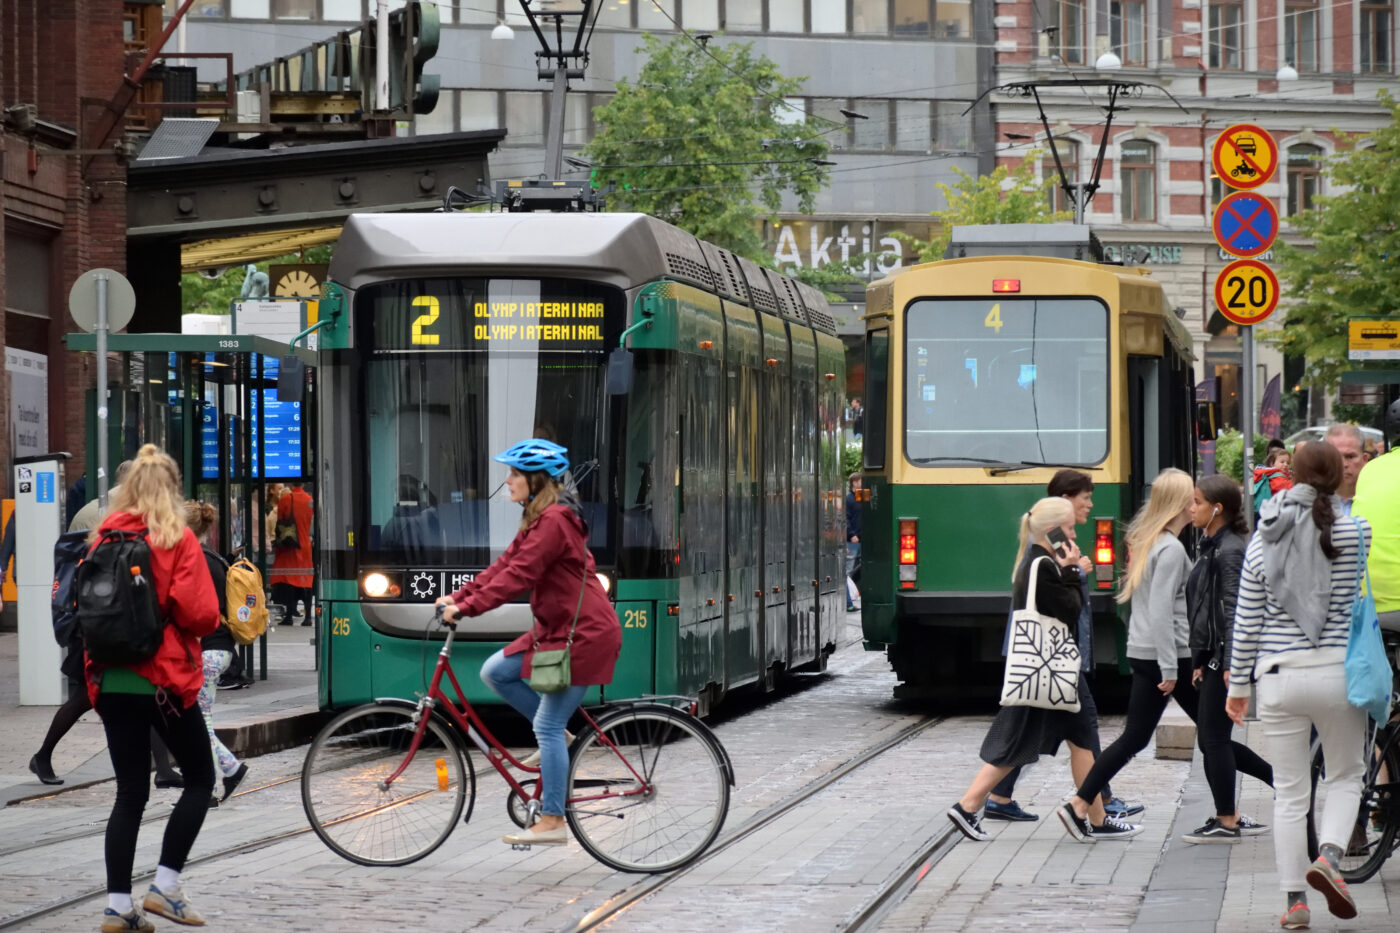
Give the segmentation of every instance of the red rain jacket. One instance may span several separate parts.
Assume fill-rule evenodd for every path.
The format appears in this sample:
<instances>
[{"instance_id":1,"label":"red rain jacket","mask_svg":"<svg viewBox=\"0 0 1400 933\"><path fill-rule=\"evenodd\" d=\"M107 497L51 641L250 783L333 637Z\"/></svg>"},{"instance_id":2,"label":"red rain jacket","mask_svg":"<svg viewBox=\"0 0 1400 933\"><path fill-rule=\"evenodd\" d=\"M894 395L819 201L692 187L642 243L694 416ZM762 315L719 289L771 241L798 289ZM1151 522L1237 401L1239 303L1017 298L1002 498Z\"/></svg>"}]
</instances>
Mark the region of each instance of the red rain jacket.
<instances>
[{"instance_id":1,"label":"red rain jacket","mask_svg":"<svg viewBox=\"0 0 1400 933\"><path fill-rule=\"evenodd\" d=\"M536 636L543 651L564 647L579 602L580 588L586 586L570 658L572 685L610 684L621 645L621 630L616 613L596 576L595 560L587 549L583 521L568 507L557 504L547 509L530 528L520 531L505 552L493 564L451 596L461 614L475 617L530 592L530 605L535 618L534 629L511 642L504 651L508 655L526 653L521 673L528 678Z\"/></svg>"},{"instance_id":2,"label":"red rain jacket","mask_svg":"<svg viewBox=\"0 0 1400 933\"><path fill-rule=\"evenodd\" d=\"M186 528L182 537L173 548L165 549L150 541L152 572L161 613L167 620L162 643L152 657L128 668L156 685L173 692L180 698L182 709L195 704L204 680L201 639L217 629L221 621L217 597L202 549L192 531ZM109 514L99 526L99 532L107 530L138 531L147 527L144 518L134 513L122 511ZM89 700L95 706L99 692L100 674L105 667L85 657L85 670Z\"/></svg>"}]
</instances>

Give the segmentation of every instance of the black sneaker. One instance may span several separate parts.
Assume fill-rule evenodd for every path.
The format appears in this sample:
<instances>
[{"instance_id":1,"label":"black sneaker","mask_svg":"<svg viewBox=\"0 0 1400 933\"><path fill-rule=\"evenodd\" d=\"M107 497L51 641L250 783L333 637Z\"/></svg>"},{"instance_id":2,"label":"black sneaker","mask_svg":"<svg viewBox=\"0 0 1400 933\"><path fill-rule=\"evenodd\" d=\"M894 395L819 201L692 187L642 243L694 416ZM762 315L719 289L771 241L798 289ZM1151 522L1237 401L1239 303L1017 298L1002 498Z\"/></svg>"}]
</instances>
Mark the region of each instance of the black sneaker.
<instances>
[{"instance_id":1,"label":"black sneaker","mask_svg":"<svg viewBox=\"0 0 1400 933\"><path fill-rule=\"evenodd\" d=\"M246 776L248 772L248 766L244 763L240 763L238 768L232 775L224 776L222 780L224 791L220 800L228 800L238 786Z\"/></svg>"},{"instance_id":2,"label":"black sneaker","mask_svg":"<svg viewBox=\"0 0 1400 933\"><path fill-rule=\"evenodd\" d=\"M1267 824L1260 823L1241 813L1238 819L1238 828L1242 836L1250 836L1261 835L1269 832L1269 828Z\"/></svg>"},{"instance_id":3,"label":"black sneaker","mask_svg":"<svg viewBox=\"0 0 1400 933\"><path fill-rule=\"evenodd\" d=\"M1128 839L1141 833L1143 828L1140 824L1134 824L1108 817L1102 825L1092 826L1090 841L1097 841L1105 839Z\"/></svg>"},{"instance_id":4,"label":"black sneaker","mask_svg":"<svg viewBox=\"0 0 1400 933\"><path fill-rule=\"evenodd\" d=\"M1004 804L989 799L985 805L984 814L984 819L990 819L1019 822L1038 821L1038 815L1026 811L1014 800Z\"/></svg>"},{"instance_id":5,"label":"black sneaker","mask_svg":"<svg viewBox=\"0 0 1400 933\"><path fill-rule=\"evenodd\" d=\"M1237 844L1241 838L1241 829L1224 826L1218 818L1212 817L1203 825L1199 828L1183 835L1182 841L1191 844Z\"/></svg>"},{"instance_id":6,"label":"black sneaker","mask_svg":"<svg viewBox=\"0 0 1400 933\"><path fill-rule=\"evenodd\" d=\"M973 841L988 841L992 836L981 828L980 821L976 814L971 814L961 808L960 803L955 803L947 812L948 817L964 836Z\"/></svg>"},{"instance_id":7,"label":"black sneaker","mask_svg":"<svg viewBox=\"0 0 1400 933\"><path fill-rule=\"evenodd\" d=\"M1092 842L1094 831L1086 819L1079 817L1076 813L1071 802L1066 802L1056 810L1057 815L1071 837L1081 842Z\"/></svg>"}]
</instances>

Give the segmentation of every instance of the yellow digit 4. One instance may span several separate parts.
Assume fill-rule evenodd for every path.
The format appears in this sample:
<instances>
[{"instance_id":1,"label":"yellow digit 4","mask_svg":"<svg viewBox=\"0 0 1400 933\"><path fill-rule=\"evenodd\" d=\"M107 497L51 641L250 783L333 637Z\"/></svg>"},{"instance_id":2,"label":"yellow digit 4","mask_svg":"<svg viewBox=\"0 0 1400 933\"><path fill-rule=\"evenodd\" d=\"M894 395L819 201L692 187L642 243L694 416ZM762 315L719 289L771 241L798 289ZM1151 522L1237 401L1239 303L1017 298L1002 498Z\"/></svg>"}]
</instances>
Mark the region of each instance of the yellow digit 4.
<instances>
[{"instance_id":1,"label":"yellow digit 4","mask_svg":"<svg viewBox=\"0 0 1400 933\"><path fill-rule=\"evenodd\" d=\"M998 333L1003 325L1000 309L1000 304L996 303L992 307L984 320L984 325Z\"/></svg>"},{"instance_id":2,"label":"yellow digit 4","mask_svg":"<svg viewBox=\"0 0 1400 933\"><path fill-rule=\"evenodd\" d=\"M412 322L411 341L412 345L437 345L441 342L438 334L424 333L424 328L429 326L436 322L440 313L440 303L436 297L428 296L419 296L413 300L412 305L416 307L427 307L427 312L419 316Z\"/></svg>"}]
</instances>

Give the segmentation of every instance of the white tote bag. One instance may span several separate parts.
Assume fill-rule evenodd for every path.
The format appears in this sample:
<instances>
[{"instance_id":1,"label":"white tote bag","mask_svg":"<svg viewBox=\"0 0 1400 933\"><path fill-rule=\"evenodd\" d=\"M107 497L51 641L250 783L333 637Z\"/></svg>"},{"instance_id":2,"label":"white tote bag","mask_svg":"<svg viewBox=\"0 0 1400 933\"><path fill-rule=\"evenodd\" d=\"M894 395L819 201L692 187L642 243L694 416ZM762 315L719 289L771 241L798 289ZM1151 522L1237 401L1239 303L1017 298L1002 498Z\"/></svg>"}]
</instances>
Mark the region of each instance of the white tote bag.
<instances>
[{"instance_id":1,"label":"white tote bag","mask_svg":"<svg viewBox=\"0 0 1400 933\"><path fill-rule=\"evenodd\" d=\"M1004 706L1026 706L1076 713L1080 707L1077 687L1080 674L1081 657L1071 627L1055 617L1041 614L1037 609L1036 596L1039 563L1047 558L1040 557L1030 566L1026 607L1014 611L1000 704Z\"/></svg>"}]
</instances>

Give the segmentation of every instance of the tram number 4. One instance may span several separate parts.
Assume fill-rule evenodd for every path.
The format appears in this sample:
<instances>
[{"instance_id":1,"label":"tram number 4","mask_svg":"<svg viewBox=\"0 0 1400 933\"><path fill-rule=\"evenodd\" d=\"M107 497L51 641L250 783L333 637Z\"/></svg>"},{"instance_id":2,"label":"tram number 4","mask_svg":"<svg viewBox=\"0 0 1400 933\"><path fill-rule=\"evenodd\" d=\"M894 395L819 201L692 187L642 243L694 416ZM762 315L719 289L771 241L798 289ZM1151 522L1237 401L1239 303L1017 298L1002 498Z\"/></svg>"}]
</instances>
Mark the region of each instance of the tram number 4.
<instances>
[{"instance_id":1,"label":"tram number 4","mask_svg":"<svg viewBox=\"0 0 1400 933\"><path fill-rule=\"evenodd\" d=\"M350 633L350 621L348 617L331 617L332 629L331 634L335 636L348 636Z\"/></svg>"},{"instance_id":2,"label":"tram number 4","mask_svg":"<svg viewBox=\"0 0 1400 933\"><path fill-rule=\"evenodd\" d=\"M440 341L439 334L425 333L423 329L437 322L440 312L440 304L438 298L431 296L419 296L413 300L412 305L416 307L426 307L428 310L413 320L411 328L411 345L438 345Z\"/></svg>"},{"instance_id":3,"label":"tram number 4","mask_svg":"<svg viewBox=\"0 0 1400 933\"><path fill-rule=\"evenodd\" d=\"M1231 308L1265 308L1268 303L1268 283L1263 277L1255 276L1248 279L1238 274L1227 279L1225 284L1227 288L1234 288L1234 292L1227 298L1227 306ZM1247 297L1247 301L1241 299Z\"/></svg>"},{"instance_id":4,"label":"tram number 4","mask_svg":"<svg viewBox=\"0 0 1400 933\"><path fill-rule=\"evenodd\" d=\"M648 611L644 609L637 610L624 610L623 628L646 628L648 625Z\"/></svg>"},{"instance_id":5,"label":"tram number 4","mask_svg":"<svg viewBox=\"0 0 1400 933\"><path fill-rule=\"evenodd\" d=\"M1003 322L1001 316L1000 304L996 303L991 308L984 320L984 325L998 333L1003 326Z\"/></svg>"}]
</instances>

